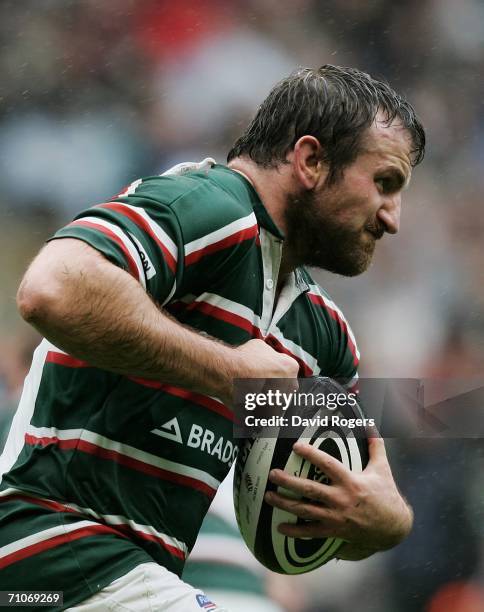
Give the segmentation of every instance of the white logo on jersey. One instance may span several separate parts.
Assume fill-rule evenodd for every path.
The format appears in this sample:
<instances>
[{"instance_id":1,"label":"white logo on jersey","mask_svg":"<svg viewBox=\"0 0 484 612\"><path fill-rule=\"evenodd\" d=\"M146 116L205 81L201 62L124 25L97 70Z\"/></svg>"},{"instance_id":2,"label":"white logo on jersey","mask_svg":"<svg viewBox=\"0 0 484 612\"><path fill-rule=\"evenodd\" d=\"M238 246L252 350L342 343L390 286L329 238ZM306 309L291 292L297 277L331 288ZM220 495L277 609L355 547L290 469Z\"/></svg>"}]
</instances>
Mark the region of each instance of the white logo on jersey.
<instances>
[{"instance_id":1,"label":"white logo on jersey","mask_svg":"<svg viewBox=\"0 0 484 612\"><path fill-rule=\"evenodd\" d=\"M216 457L224 463L232 464L237 455L238 447L229 440L227 440L221 436L216 440L214 432L209 429L205 429L197 424L193 424L188 439L187 446L194 448L199 448L201 451Z\"/></svg>"},{"instance_id":2,"label":"white logo on jersey","mask_svg":"<svg viewBox=\"0 0 484 612\"><path fill-rule=\"evenodd\" d=\"M144 272L147 280L151 279L152 277L156 275L156 270L146 251L142 245L136 237L130 232L129 233L131 237L135 243L141 259L143 267Z\"/></svg>"},{"instance_id":3,"label":"white logo on jersey","mask_svg":"<svg viewBox=\"0 0 484 612\"><path fill-rule=\"evenodd\" d=\"M194 423L191 427L186 444L188 447L196 449L208 454L231 466L237 457L238 449L237 445L222 436L216 437L215 433L211 430ZM176 416L159 427L151 430L151 433L178 443L184 444L179 423Z\"/></svg>"},{"instance_id":4,"label":"white logo on jersey","mask_svg":"<svg viewBox=\"0 0 484 612\"><path fill-rule=\"evenodd\" d=\"M161 428L151 430L151 432L157 435L171 440L178 443L183 444L180 427L176 417L175 417L168 421L164 424L159 427Z\"/></svg>"}]
</instances>

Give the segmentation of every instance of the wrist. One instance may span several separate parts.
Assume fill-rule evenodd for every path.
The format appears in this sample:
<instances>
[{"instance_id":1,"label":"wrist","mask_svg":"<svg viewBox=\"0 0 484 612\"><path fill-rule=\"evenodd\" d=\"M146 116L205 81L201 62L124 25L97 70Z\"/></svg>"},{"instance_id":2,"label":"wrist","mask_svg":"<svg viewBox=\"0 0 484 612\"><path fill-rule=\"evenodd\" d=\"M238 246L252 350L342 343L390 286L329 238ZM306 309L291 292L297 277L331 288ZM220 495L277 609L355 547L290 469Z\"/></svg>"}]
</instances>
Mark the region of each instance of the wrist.
<instances>
[{"instance_id":1,"label":"wrist","mask_svg":"<svg viewBox=\"0 0 484 612\"><path fill-rule=\"evenodd\" d=\"M379 551L377 549L353 544L349 542L344 542L343 544L337 552L335 556L336 559L348 561L358 561L367 558L372 555Z\"/></svg>"},{"instance_id":2,"label":"wrist","mask_svg":"<svg viewBox=\"0 0 484 612\"><path fill-rule=\"evenodd\" d=\"M398 545L410 534L413 524L413 511L409 504L401 497L398 511L396 512L392 521L392 528L384 539L379 543L378 550L382 551L390 549Z\"/></svg>"},{"instance_id":3,"label":"wrist","mask_svg":"<svg viewBox=\"0 0 484 612\"><path fill-rule=\"evenodd\" d=\"M394 545L398 544L402 541L409 535L411 531L413 526L414 516L413 511L410 505L401 497L402 502L402 506L401 519L399 527L396 531L396 541Z\"/></svg>"}]
</instances>

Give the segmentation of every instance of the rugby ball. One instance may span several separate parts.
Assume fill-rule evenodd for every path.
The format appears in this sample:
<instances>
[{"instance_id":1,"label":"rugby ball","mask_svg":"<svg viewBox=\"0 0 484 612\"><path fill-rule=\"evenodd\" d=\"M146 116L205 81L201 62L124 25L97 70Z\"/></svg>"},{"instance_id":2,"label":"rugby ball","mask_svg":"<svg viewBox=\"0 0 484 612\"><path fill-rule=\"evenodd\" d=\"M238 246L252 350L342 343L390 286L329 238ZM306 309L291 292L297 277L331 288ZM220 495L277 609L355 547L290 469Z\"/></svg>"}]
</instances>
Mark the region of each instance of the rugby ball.
<instances>
[{"instance_id":1,"label":"rugby ball","mask_svg":"<svg viewBox=\"0 0 484 612\"><path fill-rule=\"evenodd\" d=\"M292 538L279 533L276 527L283 522L298 523L301 519L283 510L271 506L264 501L265 491L276 491L281 494L297 498L295 494L276 486L267 479L271 469L278 468L292 474L330 484L324 473L291 450L294 442L299 439L324 451L336 458L352 471L362 471L368 463L368 447L365 426L355 424L364 422L364 415L356 400L331 410L324 406L289 406L285 415L290 422L303 423L293 438L282 437L281 427L274 435L274 428L271 429L271 437L264 436L264 428L242 442L236 463L233 490L235 511L239 529L247 546L260 563L272 571L284 574L300 574L314 570L334 558L344 541L333 537L317 539L309 538ZM304 391L318 397L322 395L347 393L339 383L327 377L314 377Z\"/></svg>"}]
</instances>

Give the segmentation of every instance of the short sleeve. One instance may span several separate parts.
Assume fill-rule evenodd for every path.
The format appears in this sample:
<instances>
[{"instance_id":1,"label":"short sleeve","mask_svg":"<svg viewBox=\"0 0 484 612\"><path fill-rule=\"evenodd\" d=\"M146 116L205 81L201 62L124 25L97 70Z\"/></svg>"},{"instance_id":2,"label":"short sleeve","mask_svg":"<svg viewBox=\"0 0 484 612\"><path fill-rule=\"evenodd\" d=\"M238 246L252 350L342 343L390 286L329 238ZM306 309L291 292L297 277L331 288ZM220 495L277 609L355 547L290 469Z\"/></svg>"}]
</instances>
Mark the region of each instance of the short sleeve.
<instances>
[{"instance_id":1,"label":"short sleeve","mask_svg":"<svg viewBox=\"0 0 484 612\"><path fill-rule=\"evenodd\" d=\"M137 181L111 201L94 206L81 213L70 223L55 234L53 238L73 237L84 241L102 253L111 261L132 275L159 304L165 305L183 295L210 290L212 284L233 273L254 254L253 247L258 243L258 223L250 204L239 201L207 177L203 171L180 176L157 176Z\"/></svg>"},{"instance_id":2,"label":"short sleeve","mask_svg":"<svg viewBox=\"0 0 484 612\"><path fill-rule=\"evenodd\" d=\"M108 202L97 205L81 213L70 223L58 231L52 238L72 237L82 240L105 255L108 259L132 275L156 301L162 304L167 303L175 293L183 273L183 240L177 218L168 205L148 199L128 196L117 201Z\"/></svg>"}]
</instances>

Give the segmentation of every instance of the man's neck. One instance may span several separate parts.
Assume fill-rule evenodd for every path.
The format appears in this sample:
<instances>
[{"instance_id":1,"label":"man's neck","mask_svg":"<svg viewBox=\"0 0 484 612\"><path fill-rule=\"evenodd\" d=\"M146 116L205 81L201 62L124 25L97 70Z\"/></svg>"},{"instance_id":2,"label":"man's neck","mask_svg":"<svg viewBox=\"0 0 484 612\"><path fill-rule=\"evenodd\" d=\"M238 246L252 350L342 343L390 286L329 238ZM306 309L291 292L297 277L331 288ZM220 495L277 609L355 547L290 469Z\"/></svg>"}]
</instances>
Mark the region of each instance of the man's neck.
<instances>
[{"instance_id":1,"label":"man's neck","mask_svg":"<svg viewBox=\"0 0 484 612\"><path fill-rule=\"evenodd\" d=\"M286 167L282 165L275 168L263 168L254 162L246 158L238 157L229 162L228 167L233 170L241 174L253 186L267 211L278 228L285 234L287 229L284 213L286 204L286 200L285 195L289 189L287 171Z\"/></svg>"},{"instance_id":2,"label":"man's neck","mask_svg":"<svg viewBox=\"0 0 484 612\"><path fill-rule=\"evenodd\" d=\"M287 226L285 218L286 194L290 190L289 166L281 165L276 168L263 168L247 158L238 157L228 163L228 167L242 175L253 186L267 211L277 226L283 233L287 235ZM288 276L297 266L289 251L285 242L282 252L282 257L278 281L278 291L282 288Z\"/></svg>"}]
</instances>

